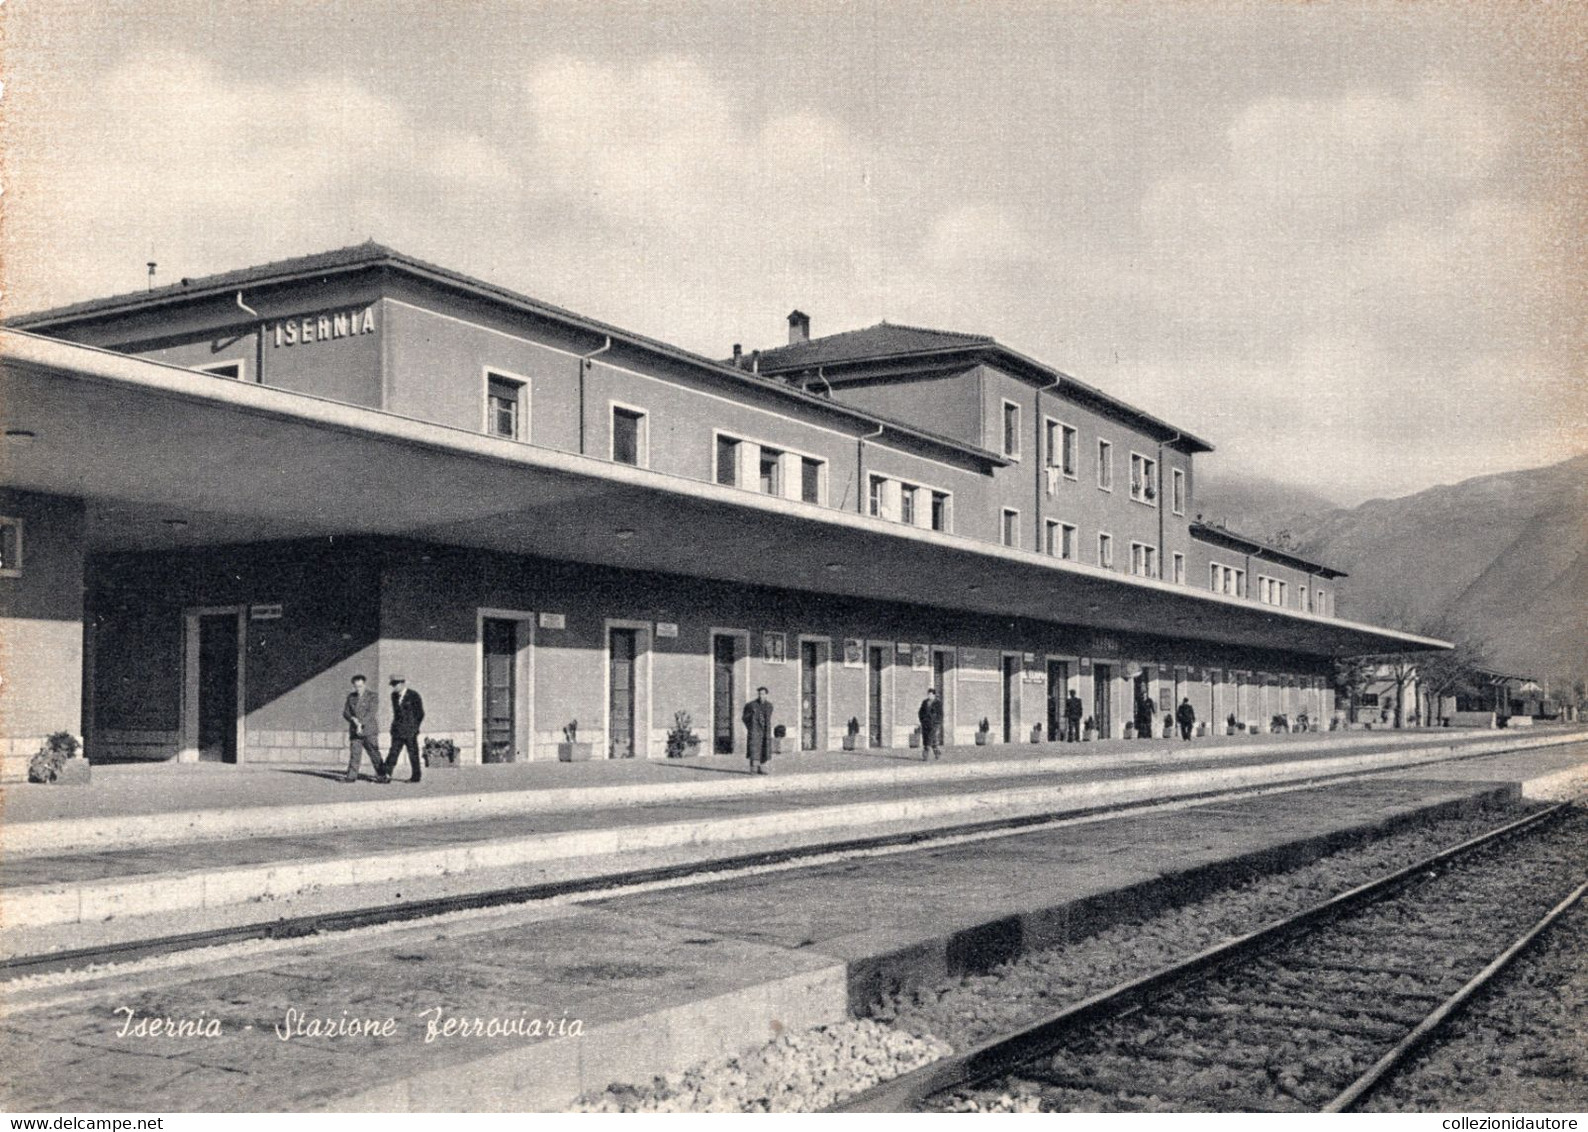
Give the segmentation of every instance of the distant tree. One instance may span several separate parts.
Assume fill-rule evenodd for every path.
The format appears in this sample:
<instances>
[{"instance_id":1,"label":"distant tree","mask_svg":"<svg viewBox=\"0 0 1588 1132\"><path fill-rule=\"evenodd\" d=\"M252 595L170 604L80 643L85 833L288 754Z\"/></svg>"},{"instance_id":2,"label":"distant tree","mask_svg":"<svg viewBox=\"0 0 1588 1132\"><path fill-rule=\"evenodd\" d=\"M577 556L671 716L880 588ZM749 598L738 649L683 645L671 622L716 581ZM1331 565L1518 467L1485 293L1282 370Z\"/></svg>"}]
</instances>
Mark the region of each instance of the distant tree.
<instances>
[{"instance_id":1,"label":"distant tree","mask_svg":"<svg viewBox=\"0 0 1588 1132\"><path fill-rule=\"evenodd\" d=\"M1472 677L1476 669L1488 666L1488 645L1448 617L1416 618L1402 608L1390 610L1385 619L1385 625L1425 637L1449 641L1453 647L1448 650L1414 650L1374 655L1363 659L1393 685L1396 697L1394 727L1403 727L1406 719L1406 694L1414 682L1417 686L1417 702L1413 707L1424 723L1438 719L1441 700Z\"/></svg>"},{"instance_id":2,"label":"distant tree","mask_svg":"<svg viewBox=\"0 0 1588 1132\"><path fill-rule=\"evenodd\" d=\"M1377 663L1372 657L1347 657L1338 659L1334 663L1334 686L1346 695L1348 704L1348 720L1356 723L1361 694L1377 673Z\"/></svg>"}]
</instances>

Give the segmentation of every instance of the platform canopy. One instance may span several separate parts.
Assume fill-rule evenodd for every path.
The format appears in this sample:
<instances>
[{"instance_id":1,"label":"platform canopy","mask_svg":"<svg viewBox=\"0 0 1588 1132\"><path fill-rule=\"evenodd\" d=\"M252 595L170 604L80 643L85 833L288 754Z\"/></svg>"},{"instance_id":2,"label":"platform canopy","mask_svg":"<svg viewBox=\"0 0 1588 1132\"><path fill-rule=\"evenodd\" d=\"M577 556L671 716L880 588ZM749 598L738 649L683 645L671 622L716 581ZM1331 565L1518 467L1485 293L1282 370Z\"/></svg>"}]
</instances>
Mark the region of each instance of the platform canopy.
<instances>
[{"instance_id":1,"label":"platform canopy","mask_svg":"<svg viewBox=\"0 0 1588 1132\"><path fill-rule=\"evenodd\" d=\"M6 432L0 470L7 487L82 498L89 551L146 551L331 536L384 536L971 612L1326 656L1449 648L1446 642L1261 604L958 537L571 454L8 330L0 332L0 412Z\"/></svg>"}]
</instances>

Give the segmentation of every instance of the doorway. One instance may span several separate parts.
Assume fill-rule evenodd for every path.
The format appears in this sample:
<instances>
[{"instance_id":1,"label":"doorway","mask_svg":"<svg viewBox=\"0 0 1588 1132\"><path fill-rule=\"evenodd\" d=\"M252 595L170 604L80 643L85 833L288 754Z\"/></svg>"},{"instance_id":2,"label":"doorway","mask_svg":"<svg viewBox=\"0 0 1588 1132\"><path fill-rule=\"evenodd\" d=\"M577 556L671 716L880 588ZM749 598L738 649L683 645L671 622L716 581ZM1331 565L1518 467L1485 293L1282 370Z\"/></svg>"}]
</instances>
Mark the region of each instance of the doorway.
<instances>
[{"instance_id":1,"label":"doorway","mask_svg":"<svg viewBox=\"0 0 1588 1132\"><path fill-rule=\"evenodd\" d=\"M956 719L954 698L955 692L951 655L951 651L947 649L933 649L932 654L932 679L943 708L945 738L950 746L955 742L955 723Z\"/></svg>"},{"instance_id":2,"label":"doorway","mask_svg":"<svg viewBox=\"0 0 1588 1132\"><path fill-rule=\"evenodd\" d=\"M1113 665L1109 664L1094 664L1094 703L1093 716L1099 739L1112 738L1111 696L1112 674Z\"/></svg>"},{"instance_id":3,"label":"doorway","mask_svg":"<svg viewBox=\"0 0 1588 1132\"><path fill-rule=\"evenodd\" d=\"M716 754L732 754L734 749L734 706L737 701L737 691L735 685L735 669L738 658L738 638L728 635L718 635L713 638L713 749Z\"/></svg>"},{"instance_id":4,"label":"doorway","mask_svg":"<svg viewBox=\"0 0 1588 1132\"><path fill-rule=\"evenodd\" d=\"M485 618L482 622L483 669L482 674L482 763L504 763L517 761L516 669L518 627L515 621L497 618Z\"/></svg>"},{"instance_id":5,"label":"doorway","mask_svg":"<svg viewBox=\"0 0 1588 1132\"><path fill-rule=\"evenodd\" d=\"M819 684L822 656L820 641L803 641L800 645L800 728L801 750L814 751L822 747L819 741L821 717L819 695Z\"/></svg>"},{"instance_id":6,"label":"doorway","mask_svg":"<svg viewBox=\"0 0 1588 1132\"><path fill-rule=\"evenodd\" d=\"M1068 688L1069 668L1068 662L1050 659L1047 663L1047 737L1049 741L1057 741L1063 736L1065 725L1065 701Z\"/></svg>"},{"instance_id":7,"label":"doorway","mask_svg":"<svg viewBox=\"0 0 1588 1132\"><path fill-rule=\"evenodd\" d=\"M885 657L884 648L871 645L868 649L868 687L867 704L869 745L873 748L883 748L883 711L884 705L883 692Z\"/></svg>"},{"instance_id":8,"label":"doorway","mask_svg":"<svg viewBox=\"0 0 1588 1132\"><path fill-rule=\"evenodd\" d=\"M1148 706L1151 699L1152 676L1150 670L1144 669L1133 679L1133 718L1139 738L1146 738L1151 736L1154 715L1155 711Z\"/></svg>"},{"instance_id":9,"label":"doorway","mask_svg":"<svg viewBox=\"0 0 1588 1132\"><path fill-rule=\"evenodd\" d=\"M238 761L239 645L240 638L239 619L237 613L204 614L198 618L198 654L197 743L199 760L234 764Z\"/></svg>"},{"instance_id":10,"label":"doorway","mask_svg":"<svg viewBox=\"0 0 1588 1132\"><path fill-rule=\"evenodd\" d=\"M1007 655L1003 657L1002 704L1002 741L1007 744L1015 742L1015 735L1018 725L1018 707L1019 683L1021 675L1022 659L1019 655Z\"/></svg>"},{"instance_id":11,"label":"doorway","mask_svg":"<svg viewBox=\"0 0 1588 1132\"><path fill-rule=\"evenodd\" d=\"M637 631L633 629L616 628L609 630L609 709L608 718L609 758L628 759L635 757L635 671L637 656Z\"/></svg>"}]
</instances>

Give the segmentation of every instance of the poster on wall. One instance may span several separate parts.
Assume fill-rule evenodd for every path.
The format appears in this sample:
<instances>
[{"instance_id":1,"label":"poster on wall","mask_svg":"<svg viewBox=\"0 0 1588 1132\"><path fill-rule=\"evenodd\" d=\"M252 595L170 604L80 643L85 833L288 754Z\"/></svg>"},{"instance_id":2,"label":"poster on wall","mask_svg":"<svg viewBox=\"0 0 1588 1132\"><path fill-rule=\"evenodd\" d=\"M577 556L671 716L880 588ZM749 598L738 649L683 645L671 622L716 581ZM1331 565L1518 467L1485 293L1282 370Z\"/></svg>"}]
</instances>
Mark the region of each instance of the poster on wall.
<instances>
[{"instance_id":1,"label":"poster on wall","mask_svg":"<svg viewBox=\"0 0 1588 1132\"><path fill-rule=\"evenodd\" d=\"M958 651L959 679L965 681L996 681L1000 679L1000 655L997 650L962 647Z\"/></svg>"},{"instance_id":2,"label":"poster on wall","mask_svg":"<svg viewBox=\"0 0 1588 1132\"><path fill-rule=\"evenodd\" d=\"M864 666L864 650L862 641L858 639L844 639L843 664L845 668L859 668Z\"/></svg>"},{"instance_id":3,"label":"poster on wall","mask_svg":"<svg viewBox=\"0 0 1588 1132\"><path fill-rule=\"evenodd\" d=\"M911 666L913 670L922 671L930 669L930 651L928 646L924 644L911 645Z\"/></svg>"},{"instance_id":4,"label":"poster on wall","mask_svg":"<svg viewBox=\"0 0 1588 1132\"><path fill-rule=\"evenodd\" d=\"M769 663L780 664L785 663L787 658L786 647L786 634L782 632L762 631L763 659Z\"/></svg>"}]
</instances>

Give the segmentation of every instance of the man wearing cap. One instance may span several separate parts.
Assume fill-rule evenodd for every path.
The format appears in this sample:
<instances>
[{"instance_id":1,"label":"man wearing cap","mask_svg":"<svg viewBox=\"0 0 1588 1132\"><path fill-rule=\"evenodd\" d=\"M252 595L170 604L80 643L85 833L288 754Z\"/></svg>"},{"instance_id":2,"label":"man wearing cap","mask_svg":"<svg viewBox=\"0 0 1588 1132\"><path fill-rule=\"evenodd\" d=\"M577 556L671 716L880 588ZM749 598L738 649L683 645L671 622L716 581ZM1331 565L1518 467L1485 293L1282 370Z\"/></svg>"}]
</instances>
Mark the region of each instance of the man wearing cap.
<instances>
[{"instance_id":1,"label":"man wearing cap","mask_svg":"<svg viewBox=\"0 0 1588 1132\"><path fill-rule=\"evenodd\" d=\"M768 698L768 688L758 687L756 699L745 704L742 718L747 730L747 755L753 774L765 774L765 765L771 755L772 723L773 705Z\"/></svg>"},{"instance_id":2,"label":"man wearing cap","mask_svg":"<svg viewBox=\"0 0 1588 1132\"><path fill-rule=\"evenodd\" d=\"M352 689L345 700L343 716L348 725L350 756L348 765L342 781L353 782L358 780L363 755L367 752L379 782L387 781L380 751L376 742L378 700L375 692L367 687L366 677L361 673L351 678Z\"/></svg>"},{"instance_id":3,"label":"man wearing cap","mask_svg":"<svg viewBox=\"0 0 1588 1132\"><path fill-rule=\"evenodd\" d=\"M383 771L383 779L389 781L401 751L406 747L411 769L410 783L418 783L421 779L421 766L418 745L419 732L424 716L423 702L419 692L407 688L405 676L393 674L390 678L392 709L392 720L390 728L391 746Z\"/></svg>"}]
</instances>

